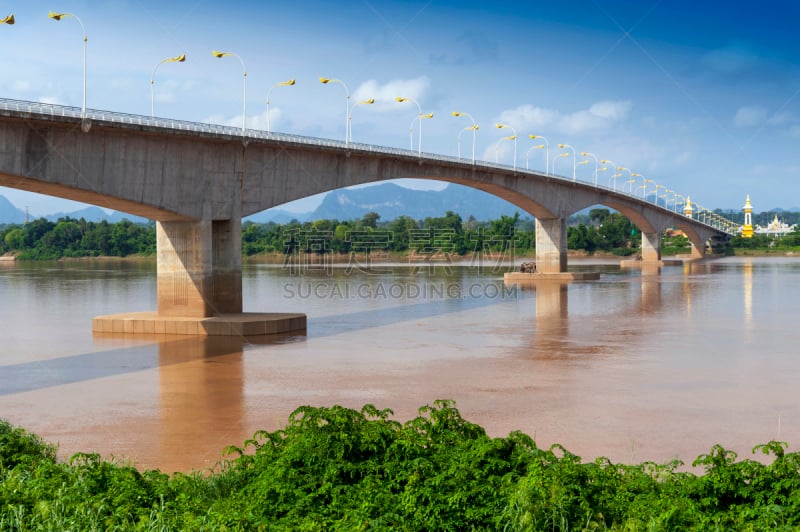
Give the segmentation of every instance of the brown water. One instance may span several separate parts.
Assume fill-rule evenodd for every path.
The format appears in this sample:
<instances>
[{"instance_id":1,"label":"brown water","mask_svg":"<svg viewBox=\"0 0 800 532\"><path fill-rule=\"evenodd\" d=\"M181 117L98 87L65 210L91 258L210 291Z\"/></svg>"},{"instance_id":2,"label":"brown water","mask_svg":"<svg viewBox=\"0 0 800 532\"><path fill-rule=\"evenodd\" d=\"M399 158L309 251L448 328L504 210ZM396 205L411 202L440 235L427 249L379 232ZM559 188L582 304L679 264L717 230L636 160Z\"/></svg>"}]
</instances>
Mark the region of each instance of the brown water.
<instances>
[{"instance_id":1,"label":"brown water","mask_svg":"<svg viewBox=\"0 0 800 532\"><path fill-rule=\"evenodd\" d=\"M340 267L307 268L295 273L278 266L247 264L244 274L245 311L303 311L309 315L308 336L222 339L91 335L90 319L97 314L155 309L155 272L152 264L94 262L0 265L0 322L4 324L0 356L0 416L58 443L61 457L86 450L133 461L140 467L187 471L213 467L225 445L239 445L257 430L279 428L293 409L302 404L391 407L400 421L415 416L418 407L440 398L455 399L462 415L498 437L522 429L544 447L557 442L588 460L602 455L621 462L681 458L689 462L718 442L750 458L751 447L777 437L796 450L800 441L800 326L800 258L731 258L653 272L627 271L610 264L581 264L578 268L602 271L600 282L540 285L534 288L503 287L501 272L456 266L419 271L400 265L385 266L386 273L372 274Z\"/></svg>"}]
</instances>

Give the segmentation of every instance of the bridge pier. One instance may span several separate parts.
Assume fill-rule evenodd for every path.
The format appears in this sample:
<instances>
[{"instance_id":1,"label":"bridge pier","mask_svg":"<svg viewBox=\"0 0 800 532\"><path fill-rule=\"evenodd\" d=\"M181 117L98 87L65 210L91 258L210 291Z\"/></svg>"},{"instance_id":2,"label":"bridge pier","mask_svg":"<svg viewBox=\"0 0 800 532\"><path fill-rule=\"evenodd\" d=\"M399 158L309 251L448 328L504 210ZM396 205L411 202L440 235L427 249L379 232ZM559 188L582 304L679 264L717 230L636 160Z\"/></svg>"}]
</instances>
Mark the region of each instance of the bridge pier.
<instances>
[{"instance_id":1,"label":"bridge pier","mask_svg":"<svg viewBox=\"0 0 800 532\"><path fill-rule=\"evenodd\" d=\"M523 283L543 281L586 281L599 279L599 272L567 272L567 233L566 218L535 219L535 227L536 241L535 245L536 255L536 273L508 272L503 275L506 282Z\"/></svg>"},{"instance_id":2,"label":"bridge pier","mask_svg":"<svg viewBox=\"0 0 800 532\"><path fill-rule=\"evenodd\" d=\"M567 271L567 227L565 218L555 218L545 219L535 218L535 235L536 267L538 273L561 273Z\"/></svg>"},{"instance_id":3,"label":"bridge pier","mask_svg":"<svg viewBox=\"0 0 800 532\"><path fill-rule=\"evenodd\" d=\"M642 268L643 273L658 274L661 266L680 264L682 261L674 259L662 260L661 251L662 235L664 231L646 231L642 231L641 251L640 258L636 260L624 260L620 261L620 267L625 268L629 267L638 268Z\"/></svg>"},{"instance_id":4,"label":"bridge pier","mask_svg":"<svg viewBox=\"0 0 800 532\"><path fill-rule=\"evenodd\" d=\"M242 301L241 222L232 220L217 221L203 220L201 221L157 222L157 296L159 316L207 317L219 314L242 312Z\"/></svg>"},{"instance_id":5,"label":"bridge pier","mask_svg":"<svg viewBox=\"0 0 800 532\"><path fill-rule=\"evenodd\" d=\"M690 258L693 259L703 259L705 256L705 242L697 242L694 240L690 240L691 247Z\"/></svg>"},{"instance_id":6,"label":"bridge pier","mask_svg":"<svg viewBox=\"0 0 800 532\"><path fill-rule=\"evenodd\" d=\"M647 232L643 231L642 230L641 255L642 262L657 263L661 261L661 239L662 231Z\"/></svg>"},{"instance_id":7,"label":"bridge pier","mask_svg":"<svg viewBox=\"0 0 800 532\"><path fill-rule=\"evenodd\" d=\"M298 313L243 313L242 288L241 220L227 220L173 221L157 222L157 312L140 312L94 317L92 327L96 333L196 335L205 336L255 336L306 331L307 315Z\"/></svg>"}]
</instances>

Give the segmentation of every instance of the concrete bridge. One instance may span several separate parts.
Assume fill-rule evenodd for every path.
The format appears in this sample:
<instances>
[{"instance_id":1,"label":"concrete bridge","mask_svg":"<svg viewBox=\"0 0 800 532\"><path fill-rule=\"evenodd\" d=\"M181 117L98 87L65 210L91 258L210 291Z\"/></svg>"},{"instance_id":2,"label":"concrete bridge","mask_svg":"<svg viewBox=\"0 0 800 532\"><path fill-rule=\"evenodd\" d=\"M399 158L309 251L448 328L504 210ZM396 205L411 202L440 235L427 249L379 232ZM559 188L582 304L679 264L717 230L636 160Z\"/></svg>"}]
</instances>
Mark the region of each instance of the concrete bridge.
<instances>
[{"instance_id":1,"label":"concrete bridge","mask_svg":"<svg viewBox=\"0 0 800 532\"><path fill-rule=\"evenodd\" d=\"M431 179L469 186L508 200L536 218L536 258L539 273L558 273L567 271L566 224L569 215L593 205L604 205L626 215L642 231L642 261L659 262L661 233L669 227L679 228L690 238L693 257L702 257L706 241L732 231L733 225L707 211L689 217L648 198L572 179L498 165L412 151L250 130L243 136L241 129L91 110L82 118L81 109L0 99L0 185L85 202L156 220L158 317L201 319L242 313L241 252L241 218L284 203L342 187L399 178Z\"/></svg>"}]
</instances>

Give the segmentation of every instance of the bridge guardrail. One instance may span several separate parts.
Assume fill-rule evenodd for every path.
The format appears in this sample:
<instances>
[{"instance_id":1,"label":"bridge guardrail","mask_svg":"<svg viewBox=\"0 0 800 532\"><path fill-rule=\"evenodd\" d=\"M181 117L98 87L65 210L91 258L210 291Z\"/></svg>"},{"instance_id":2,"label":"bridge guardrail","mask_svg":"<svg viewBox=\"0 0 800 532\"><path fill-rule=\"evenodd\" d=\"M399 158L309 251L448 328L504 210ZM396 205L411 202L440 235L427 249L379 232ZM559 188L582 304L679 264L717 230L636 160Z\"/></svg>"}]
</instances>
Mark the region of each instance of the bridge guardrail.
<instances>
[{"instance_id":1,"label":"bridge guardrail","mask_svg":"<svg viewBox=\"0 0 800 532\"><path fill-rule=\"evenodd\" d=\"M85 115L79 107L19 100L0 98L0 110L11 111L36 115L80 119L84 118L112 123L136 125L235 137L242 137L242 129L236 127L173 119L167 119L119 112L87 109ZM309 145L361 151L380 154L419 157L418 151L365 144L339 141L328 139L247 129L243 135L247 138L282 141ZM668 200L662 205L657 198L649 199L621 189L551 173L532 172L518 167L515 171L522 173L533 173L569 182L575 181L651 203L681 216L687 216L678 210L679 203L676 198L671 209ZM739 225L695 203L695 209L691 217L696 222L731 235L738 233ZM445 155L423 152L424 158L441 162L464 163L465 159ZM507 171L511 166L503 164L481 161L474 164L487 168L495 168Z\"/></svg>"}]
</instances>

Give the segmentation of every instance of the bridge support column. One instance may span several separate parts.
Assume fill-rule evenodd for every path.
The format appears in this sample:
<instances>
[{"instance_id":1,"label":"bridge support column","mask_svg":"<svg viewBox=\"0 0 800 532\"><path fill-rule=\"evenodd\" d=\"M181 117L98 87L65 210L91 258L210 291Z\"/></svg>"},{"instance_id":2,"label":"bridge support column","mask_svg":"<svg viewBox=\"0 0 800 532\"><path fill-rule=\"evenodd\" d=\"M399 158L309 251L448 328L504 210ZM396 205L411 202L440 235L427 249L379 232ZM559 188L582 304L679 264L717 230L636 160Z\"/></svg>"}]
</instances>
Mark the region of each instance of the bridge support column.
<instances>
[{"instance_id":1,"label":"bridge support column","mask_svg":"<svg viewBox=\"0 0 800 532\"><path fill-rule=\"evenodd\" d=\"M567 271L567 228L565 218L537 219L535 227L536 241L536 263L537 271L541 273L559 273Z\"/></svg>"},{"instance_id":2,"label":"bridge support column","mask_svg":"<svg viewBox=\"0 0 800 532\"><path fill-rule=\"evenodd\" d=\"M659 262L661 259L661 231L651 232L646 232L642 231L641 256L643 262Z\"/></svg>"},{"instance_id":3,"label":"bridge support column","mask_svg":"<svg viewBox=\"0 0 800 532\"><path fill-rule=\"evenodd\" d=\"M100 316L93 318L92 331L98 333L196 335L207 336L256 336L306 331L306 314L294 313L242 313L241 220L236 220L180 222L157 222L157 312L140 312Z\"/></svg>"},{"instance_id":4,"label":"bridge support column","mask_svg":"<svg viewBox=\"0 0 800 532\"><path fill-rule=\"evenodd\" d=\"M700 259L704 258L705 254L705 242L697 242L693 240L690 240L691 248L690 258L695 259Z\"/></svg>"},{"instance_id":5,"label":"bridge support column","mask_svg":"<svg viewBox=\"0 0 800 532\"><path fill-rule=\"evenodd\" d=\"M202 318L222 314L242 312L241 222L236 220L212 221L205 220L193 222L157 222L157 285L158 315Z\"/></svg>"}]
</instances>

